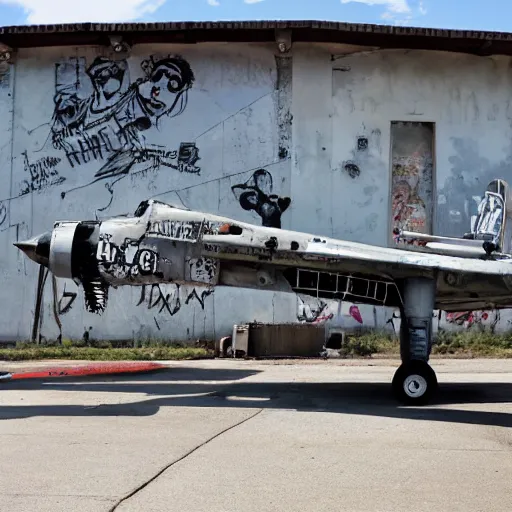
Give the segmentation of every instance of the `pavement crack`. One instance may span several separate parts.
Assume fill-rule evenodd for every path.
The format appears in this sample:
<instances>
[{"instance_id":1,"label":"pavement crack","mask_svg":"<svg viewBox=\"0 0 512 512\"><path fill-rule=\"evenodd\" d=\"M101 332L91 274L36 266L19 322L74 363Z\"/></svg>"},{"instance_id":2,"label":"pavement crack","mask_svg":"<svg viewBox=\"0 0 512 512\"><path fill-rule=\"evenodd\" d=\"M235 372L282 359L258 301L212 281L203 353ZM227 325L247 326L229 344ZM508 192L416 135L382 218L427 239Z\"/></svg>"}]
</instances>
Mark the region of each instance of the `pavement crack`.
<instances>
[{"instance_id":1,"label":"pavement crack","mask_svg":"<svg viewBox=\"0 0 512 512\"><path fill-rule=\"evenodd\" d=\"M201 448L205 446L217 438L231 430L251 420L261 413L264 409L259 409L257 412L242 420L222 430L187 452L184 455L168 464L161 469L153 476L121 498L110 508L108 512L115 512L121 504L128 500L153 482L167 470L188 457Z\"/></svg>"}]
</instances>

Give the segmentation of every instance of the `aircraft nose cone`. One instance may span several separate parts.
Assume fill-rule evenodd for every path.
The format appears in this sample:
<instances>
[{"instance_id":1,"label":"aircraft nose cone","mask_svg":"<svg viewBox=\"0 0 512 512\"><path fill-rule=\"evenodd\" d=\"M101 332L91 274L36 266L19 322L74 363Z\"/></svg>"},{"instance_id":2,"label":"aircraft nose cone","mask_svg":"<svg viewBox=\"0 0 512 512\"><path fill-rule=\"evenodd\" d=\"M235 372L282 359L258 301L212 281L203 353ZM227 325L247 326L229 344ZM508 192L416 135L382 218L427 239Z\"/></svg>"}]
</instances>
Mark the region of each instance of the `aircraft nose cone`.
<instances>
[{"instance_id":1,"label":"aircraft nose cone","mask_svg":"<svg viewBox=\"0 0 512 512\"><path fill-rule=\"evenodd\" d=\"M31 239L14 243L15 246L22 251L32 260L37 263L47 267L49 263L51 233L45 233Z\"/></svg>"}]
</instances>

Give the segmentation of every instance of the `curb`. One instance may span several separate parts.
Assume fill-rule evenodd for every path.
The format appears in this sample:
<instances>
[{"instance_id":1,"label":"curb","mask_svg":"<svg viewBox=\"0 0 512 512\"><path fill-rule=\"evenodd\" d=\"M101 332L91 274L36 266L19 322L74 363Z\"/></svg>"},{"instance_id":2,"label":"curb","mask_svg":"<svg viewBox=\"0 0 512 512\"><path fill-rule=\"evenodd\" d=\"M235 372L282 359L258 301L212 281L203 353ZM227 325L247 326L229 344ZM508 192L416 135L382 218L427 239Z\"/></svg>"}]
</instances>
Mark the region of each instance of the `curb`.
<instances>
[{"instance_id":1,"label":"curb","mask_svg":"<svg viewBox=\"0 0 512 512\"><path fill-rule=\"evenodd\" d=\"M138 373L144 373L168 368L164 364L149 362L134 363L126 362L119 362L117 363L100 363L74 367L60 366L43 369L36 371L30 371L15 373L0 374L0 382L6 382L12 380L35 379L70 377L78 377L100 375L106 375Z\"/></svg>"}]
</instances>

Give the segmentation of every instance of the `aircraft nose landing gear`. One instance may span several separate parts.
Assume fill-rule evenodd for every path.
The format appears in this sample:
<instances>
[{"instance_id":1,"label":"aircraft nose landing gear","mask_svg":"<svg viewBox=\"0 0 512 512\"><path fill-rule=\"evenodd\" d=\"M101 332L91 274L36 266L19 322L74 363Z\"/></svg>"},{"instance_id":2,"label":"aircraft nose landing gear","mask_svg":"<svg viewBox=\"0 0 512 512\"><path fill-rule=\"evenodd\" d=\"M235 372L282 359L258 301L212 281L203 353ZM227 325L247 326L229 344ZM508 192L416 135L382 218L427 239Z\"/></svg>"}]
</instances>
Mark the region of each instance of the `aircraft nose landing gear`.
<instances>
[{"instance_id":1,"label":"aircraft nose landing gear","mask_svg":"<svg viewBox=\"0 0 512 512\"><path fill-rule=\"evenodd\" d=\"M432 399L438 389L438 384L435 372L428 363L431 350L431 332L432 320L435 298L435 280L426 278L410 278L403 281L403 307L400 330L400 344L402 364L395 373L392 383L393 392L399 401L408 405L424 405Z\"/></svg>"},{"instance_id":2,"label":"aircraft nose landing gear","mask_svg":"<svg viewBox=\"0 0 512 512\"><path fill-rule=\"evenodd\" d=\"M424 405L430 401L437 391L438 385L436 375L434 371L426 361L416 360L401 365L395 373L392 384L393 391L398 400L408 405Z\"/></svg>"}]
</instances>

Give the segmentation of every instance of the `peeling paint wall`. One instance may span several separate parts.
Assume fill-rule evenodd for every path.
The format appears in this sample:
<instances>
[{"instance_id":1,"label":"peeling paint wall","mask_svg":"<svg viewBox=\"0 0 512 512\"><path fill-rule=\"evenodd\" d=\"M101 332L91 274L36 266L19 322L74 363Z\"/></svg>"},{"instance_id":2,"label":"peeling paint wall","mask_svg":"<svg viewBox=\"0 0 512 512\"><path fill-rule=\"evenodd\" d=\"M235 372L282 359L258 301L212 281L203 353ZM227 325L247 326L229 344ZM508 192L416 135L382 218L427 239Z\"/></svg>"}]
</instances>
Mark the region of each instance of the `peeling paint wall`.
<instances>
[{"instance_id":1,"label":"peeling paint wall","mask_svg":"<svg viewBox=\"0 0 512 512\"><path fill-rule=\"evenodd\" d=\"M452 53L405 50L367 51L363 48L348 50L343 47L301 44L294 47L294 78L293 101L295 154L292 163L293 224L300 216L304 230L339 238L385 246L389 244L394 223L392 138L391 129L393 123L432 123L434 130L431 156L427 147L421 156L431 157L431 162L424 158L420 162L431 174L431 183L421 186L418 201L426 221L424 226L407 225L408 229L448 236L461 236L470 229L472 218L489 182L498 176L512 182L512 60L507 57L484 58ZM436 312L442 329L462 329L475 324L471 319L483 319L479 324L485 329L505 330L510 328L511 312L507 310L500 313L492 312L468 314L469 322L456 322L443 312ZM392 311L385 311L385 323L378 317L377 324L386 328L399 323ZM366 324L375 325L370 307L361 306L361 312ZM307 216L302 214L303 208L311 213ZM406 204L411 207L412 193ZM487 319L498 316L496 323Z\"/></svg>"},{"instance_id":2,"label":"peeling paint wall","mask_svg":"<svg viewBox=\"0 0 512 512\"><path fill-rule=\"evenodd\" d=\"M463 235L489 180L499 176L512 182L512 71L509 58L482 58L444 53L394 50L365 52L340 46L297 44L289 55L279 55L274 45L244 44L200 44L179 46L159 45L136 46L126 58L111 54L107 48L50 48L19 51L14 64L0 67L0 279L0 339L28 339L34 319L38 269L11 244L50 229L56 220L92 219L133 212L142 199L151 198L256 223L386 246L390 242L392 222L391 122L428 122L434 124L431 195L438 198L425 206L434 234ZM84 311L83 293L72 281L45 279L40 332L44 338L80 338L84 336L117 339L162 338L181 341L229 334L234 323L309 321L327 314L334 323L340 314L335 307L305 306L293 295L231 289L209 292L171 285L112 290L106 313L101 317ZM352 316L343 312L345 321L391 329L392 311L359 306L359 316ZM500 324L507 325L507 312L501 312Z\"/></svg>"},{"instance_id":3,"label":"peeling paint wall","mask_svg":"<svg viewBox=\"0 0 512 512\"><path fill-rule=\"evenodd\" d=\"M387 170L390 144L389 132L392 121L428 122L434 123L435 138L434 153L434 179L437 190L437 201L433 209L434 233L449 236L459 236L469 228L471 218L488 182L497 176L512 180L511 147L512 135L510 109L512 94L512 76L509 57L484 58L436 52L401 51L397 50L356 55L335 61L343 64L343 72L334 70L333 89L334 108L340 113L334 117L345 126L352 126L352 133L339 125L340 138L355 141L353 129L380 129L383 158L366 171L375 174L380 165Z\"/></svg>"}]
</instances>

